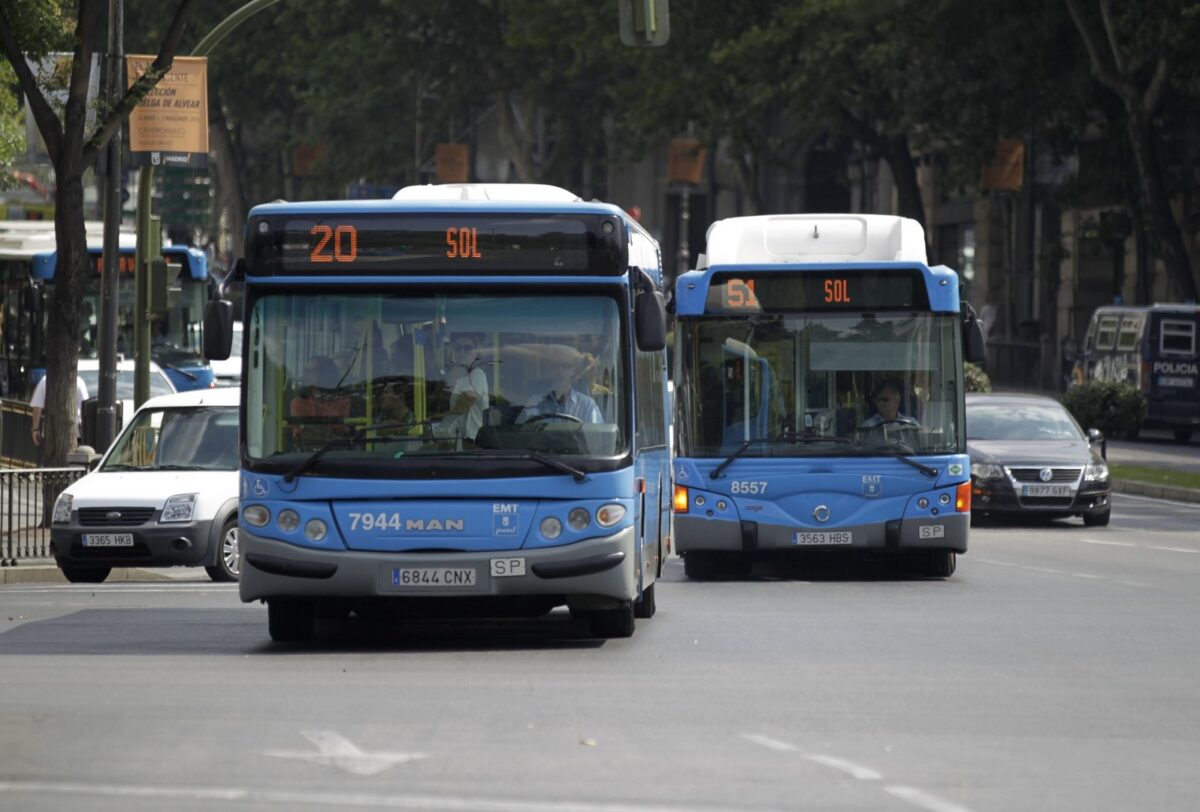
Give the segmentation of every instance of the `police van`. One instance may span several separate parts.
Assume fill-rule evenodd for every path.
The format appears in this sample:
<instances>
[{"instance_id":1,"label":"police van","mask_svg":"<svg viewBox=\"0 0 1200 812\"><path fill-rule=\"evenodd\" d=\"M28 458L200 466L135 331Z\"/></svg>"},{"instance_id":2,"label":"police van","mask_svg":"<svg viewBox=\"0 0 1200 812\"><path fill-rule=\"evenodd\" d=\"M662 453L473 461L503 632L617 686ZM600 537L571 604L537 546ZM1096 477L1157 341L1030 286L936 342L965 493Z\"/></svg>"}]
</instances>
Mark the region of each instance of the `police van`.
<instances>
[{"instance_id":1,"label":"police van","mask_svg":"<svg viewBox=\"0 0 1200 812\"><path fill-rule=\"evenodd\" d=\"M1106 306L1097 309L1090 322L1082 356L1076 366L1076 380L1108 380L1128 383L1140 389L1147 401L1147 414L1142 427L1172 429L1178 442L1188 442L1200 424L1200 349L1197 338L1200 327L1200 306L1185 304L1157 304L1150 306Z\"/></svg>"}]
</instances>

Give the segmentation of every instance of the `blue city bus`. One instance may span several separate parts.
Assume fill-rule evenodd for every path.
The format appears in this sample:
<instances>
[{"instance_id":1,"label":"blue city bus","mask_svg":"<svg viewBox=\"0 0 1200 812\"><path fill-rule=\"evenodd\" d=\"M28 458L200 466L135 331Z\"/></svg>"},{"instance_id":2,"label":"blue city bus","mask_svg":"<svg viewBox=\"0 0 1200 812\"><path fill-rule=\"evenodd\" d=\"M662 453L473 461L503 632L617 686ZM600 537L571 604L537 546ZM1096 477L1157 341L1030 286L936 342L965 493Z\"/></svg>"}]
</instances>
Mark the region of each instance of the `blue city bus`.
<instances>
[{"instance_id":1,"label":"blue city bus","mask_svg":"<svg viewBox=\"0 0 1200 812\"><path fill-rule=\"evenodd\" d=\"M556 187L491 183L402 188L392 200L260 204L248 216L245 251L233 275L244 280L242 464L240 531L242 601L266 601L270 636L279 642L310 638L316 617L350 611L388 618L419 614L539 615L564 605L598 637L624 637L655 611L654 584L662 569L671 519L665 319L659 247L646 231L617 206L583 201ZM232 306L214 300L205 319L206 355L215 360L228 354Z\"/></svg>"},{"instance_id":2,"label":"blue city bus","mask_svg":"<svg viewBox=\"0 0 1200 812\"><path fill-rule=\"evenodd\" d=\"M881 215L776 215L732 218L713 223L699 266L676 281L674 537L690 579L748 573L757 557L805 551L858 551L891 554L907 568L933 577L948 577L967 548L970 504L970 469L964 430L964 338L969 361L983 357L982 336L970 307L960 303L957 274L949 268L927 266L923 231L916 221Z\"/></svg>"},{"instance_id":3,"label":"blue city bus","mask_svg":"<svg viewBox=\"0 0 1200 812\"><path fill-rule=\"evenodd\" d=\"M27 400L45 371L46 331L62 327L48 323L50 293L54 284L57 259L54 221L0 221L0 306L5 312L0 315L0 397ZM153 354L179 391L214 386L214 374L200 355L202 315L211 290L206 253L190 246L169 245L161 249L165 260L180 267L179 278L171 285L169 310L155 320ZM102 223L90 222L85 225L90 259L89 271L83 278L83 311L80 325L81 357L96 358L100 304L100 271L102 264ZM132 358L134 339L134 272L135 236L129 231L119 235L118 286L118 353Z\"/></svg>"}]
</instances>

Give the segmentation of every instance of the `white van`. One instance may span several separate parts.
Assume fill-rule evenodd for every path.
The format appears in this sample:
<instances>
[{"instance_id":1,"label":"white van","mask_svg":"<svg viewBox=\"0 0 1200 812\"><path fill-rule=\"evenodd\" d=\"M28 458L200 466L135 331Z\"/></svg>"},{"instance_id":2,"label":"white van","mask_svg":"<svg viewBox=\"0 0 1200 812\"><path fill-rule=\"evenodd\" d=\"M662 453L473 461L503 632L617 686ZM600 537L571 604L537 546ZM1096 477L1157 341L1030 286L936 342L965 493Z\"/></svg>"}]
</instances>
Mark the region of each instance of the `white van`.
<instances>
[{"instance_id":1,"label":"white van","mask_svg":"<svg viewBox=\"0 0 1200 812\"><path fill-rule=\"evenodd\" d=\"M54 504L51 529L51 550L66 579L79 584L105 581L113 566L139 567L204 566L213 581L236 581L239 571L238 529L239 409L240 390L219 388L166 395L148 400L136 413L93 471L68 487Z\"/></svg>"}]
</instances>

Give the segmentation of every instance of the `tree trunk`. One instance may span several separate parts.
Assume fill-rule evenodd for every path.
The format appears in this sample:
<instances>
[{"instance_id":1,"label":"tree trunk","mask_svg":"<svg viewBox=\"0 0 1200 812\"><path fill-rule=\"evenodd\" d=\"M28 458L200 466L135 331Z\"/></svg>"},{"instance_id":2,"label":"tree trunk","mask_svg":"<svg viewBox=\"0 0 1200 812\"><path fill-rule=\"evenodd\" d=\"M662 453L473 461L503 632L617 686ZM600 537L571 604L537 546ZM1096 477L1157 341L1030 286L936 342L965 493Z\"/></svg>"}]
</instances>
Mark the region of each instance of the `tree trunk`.
<instances>
[{"instance_id":1,"label":"tree trunk","mask_svg":"<svg viewBox=\"0 0 1200 812\"><path fill-rule=\"evenodd\" d=\"M81 293L88 262L83 211L83 186L81 169L60 164L57 173L58 180L55 220L57 258L49 311L55 321L47 326L47 378L42 447L42 462L46 467L59 467L65 465L68 452L76 445L76 381L80 344Z\"/></svg>"},{"instance_id":2,"label":"tree trunk","mask_svg":"<svg viewBox=\"0 0 1200 812\"><path fill-rule=\"evenodd\" d=\"M1137 166L1140 191L1156 240L1158 252L1165 266L1168 278L1185 301L1197 302L1197 286L1179 226L1172 211L1157 151L1152 125L1141 116L1129 111L1126 119L1128 135Z\"/></svg>"},{"instance_id":3,"label":"tree trunk","mask_svg":"<svg viewBox=\"0 0 1200 812\"><path fill-rule=\"evenodd\" d=\"M512 101L508 94L503 92L496 95L496 103L499 140L506 156L514 166L519 181L525 183L537 182L536 173L529 155L527 143L519 134L512 107Z\"/></svg>"},{"instance_id":4,"label":"tree trunk","mask_svg":"<svg viewBox=\"0 0 1200 812\"><path fill-rule=\"evenodd\" d=\"M880 138L878 144L881 155L890 168L897 191L899 215L918 221L924 229L926 218L917 175L916 164L912 156L907 137L903 134L889 138ZM931 235L925 236L928 243Z\"/></svg>"}]
</instances>

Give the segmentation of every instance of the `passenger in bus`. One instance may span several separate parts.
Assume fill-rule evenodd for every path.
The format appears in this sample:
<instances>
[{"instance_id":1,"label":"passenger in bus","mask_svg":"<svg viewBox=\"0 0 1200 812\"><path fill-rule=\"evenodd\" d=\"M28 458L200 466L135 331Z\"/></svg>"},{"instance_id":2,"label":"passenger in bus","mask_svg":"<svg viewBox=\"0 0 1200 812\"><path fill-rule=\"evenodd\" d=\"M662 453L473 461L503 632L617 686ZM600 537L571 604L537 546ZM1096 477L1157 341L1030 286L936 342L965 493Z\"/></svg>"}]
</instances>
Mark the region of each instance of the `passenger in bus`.
<instances>
[{"instance_id":1,"label":"passenger in bus","mask_svg":"<svg viewBox=\"0 0 1200 812\"><path fill-rule=\"evenodd\" d=\"M598 406L591 396L574 388L573 381L587 366L588 356L567 345L552 345L544 349L542 359L543 367L551 376L551 387L545 392L535 395L528 401L516 420L516 424L523 424L542 416L557 416L585 423L604 423L604 418Z\"/></svg>"},{"instance_id":2,"label":"passenger in bus","mask_svg":"<svg viewBox=\"0 0 1200 812\"><path fill-rule=\"evenodd\" d=\"M308 359L304 368L301 387L290 403L290 417L301 419L295 421L292 430L293 439L303 447L326 442L344 431L343 419L349 416L351 404L349 397L338 394L337 389L340 376L337 365L329 355L314 355ZM306 421L318 425L305 425Z\"/></svg>"},{"instance_id":3,"label":"passenger in bus","mask_svg":"<svg viewBox=\"0 0 1200 812\"><path fill-rule=\"evenodd\" d=\"M478 343L472 334L458 333L451 336L445 380L446 388L450 391L448 412L438 426L438 433L445 436L459 436L473 442L483 424L483 413L489 406L488 380L480 354Z\"/></svg>"},{"instance_id":4,"label":"passenger in bus","mask_svg":"<svg viewBox=\"0 0 1200 812\"><path fill-rule=\"evenodd\" d=\"M900 387L893 383L883 383L877 391L873 400L877 411L860 424L860 428L872 428L890 424L901 423L919 426L918 420L899 411L901 399Z\"/></svg>"}]
</instances>

